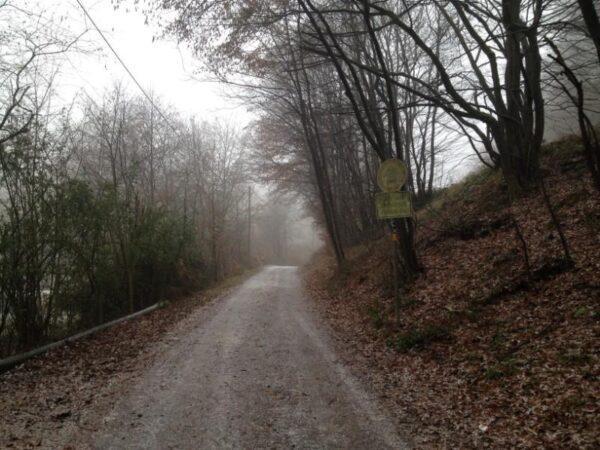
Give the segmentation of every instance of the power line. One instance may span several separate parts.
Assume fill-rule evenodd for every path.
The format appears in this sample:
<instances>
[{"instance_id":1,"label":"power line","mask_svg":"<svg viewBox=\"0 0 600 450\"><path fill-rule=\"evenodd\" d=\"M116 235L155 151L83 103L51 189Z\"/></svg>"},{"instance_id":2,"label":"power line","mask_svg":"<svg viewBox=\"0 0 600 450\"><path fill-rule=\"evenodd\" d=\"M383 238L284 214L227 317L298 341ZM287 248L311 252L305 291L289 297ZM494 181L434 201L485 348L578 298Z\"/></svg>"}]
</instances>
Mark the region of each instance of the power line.
<instances>
[{"instance_id":1,"label":"power line","mask_svg":"<svg viewBox=\"0 0 600 450\"><path fill-rule=\"evenodd\" d=\"M152 106L172 129L177 133L177 128L172 124L166 116L156 105L151 97L142 86L132 72L128 67L96 23L86 8L80 0L76 0L76 1L99 34L122 66Z\"/></svg>"}]
</instances>

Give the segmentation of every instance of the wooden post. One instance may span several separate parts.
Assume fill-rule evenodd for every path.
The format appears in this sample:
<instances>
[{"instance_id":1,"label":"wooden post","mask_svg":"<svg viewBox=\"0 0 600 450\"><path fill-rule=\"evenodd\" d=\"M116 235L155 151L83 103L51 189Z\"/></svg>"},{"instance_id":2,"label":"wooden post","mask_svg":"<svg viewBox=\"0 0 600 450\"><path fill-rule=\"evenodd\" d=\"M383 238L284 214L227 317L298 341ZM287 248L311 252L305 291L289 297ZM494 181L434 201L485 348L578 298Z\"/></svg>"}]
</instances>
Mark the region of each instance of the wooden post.
<instances>
[{"instance_id":1,"label":"wooden post","mask_svg":"<svg viewBox=\"0 0 600 450\"><path fill-rule=\"evenodd\" d=\"M392 231L393 251L393 272L394 306L396 326L400 326L400 294L398 262L399 256L400 256L399 241L400 238L398 234L397 224L397 220L393 219L391 226Z\"/></svg>"}]
</instances>

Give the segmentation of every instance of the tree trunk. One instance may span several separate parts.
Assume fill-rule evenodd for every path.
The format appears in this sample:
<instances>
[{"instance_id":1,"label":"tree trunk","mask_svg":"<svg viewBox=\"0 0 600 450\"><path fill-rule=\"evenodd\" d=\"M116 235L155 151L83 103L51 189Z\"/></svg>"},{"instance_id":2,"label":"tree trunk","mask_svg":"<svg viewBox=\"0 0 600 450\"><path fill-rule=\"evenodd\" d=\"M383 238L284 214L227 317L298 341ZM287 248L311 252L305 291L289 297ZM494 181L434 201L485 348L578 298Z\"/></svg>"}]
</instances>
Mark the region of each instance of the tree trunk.
<instances>
[{"instance_id":1,"label":"tree trunk","mask_svg":"<svg viewBox=\"0 0 600 450\"><path fill-rule=\"evenodd\" d=\"M600 65L600 22L597 11L596 11L593 0L578 0L582 15L591 38L596 48L598 60Z\"/></svg>"}]
</instances>

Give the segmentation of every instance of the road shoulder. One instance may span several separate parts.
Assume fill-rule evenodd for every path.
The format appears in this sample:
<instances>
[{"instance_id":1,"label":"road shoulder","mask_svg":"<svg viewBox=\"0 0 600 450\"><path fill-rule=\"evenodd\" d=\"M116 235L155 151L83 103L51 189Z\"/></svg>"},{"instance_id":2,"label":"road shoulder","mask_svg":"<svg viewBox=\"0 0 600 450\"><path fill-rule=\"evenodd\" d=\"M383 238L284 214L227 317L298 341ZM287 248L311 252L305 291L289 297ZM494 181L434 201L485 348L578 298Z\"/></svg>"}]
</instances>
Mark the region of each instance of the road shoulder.
<instances>
[{"instance_id":1,"label":"road shoulder","mask_svg":"<svg viewBox=\"0 0 600 450\"><path fill-rule=\"evenodd\" d=\"M46 448L61 448L69 442L72 436L95 431L97 422L115 403L158 358L172 340L198 320L197 314L203 314L209 305L226 296L252 274L248 274L230 279L211 289L186 296L140 318L119 324L90 337L50 351L42 356L34 358L0 376L0 448L28 448L40 446Z\"/></svg>"}]
</instances>

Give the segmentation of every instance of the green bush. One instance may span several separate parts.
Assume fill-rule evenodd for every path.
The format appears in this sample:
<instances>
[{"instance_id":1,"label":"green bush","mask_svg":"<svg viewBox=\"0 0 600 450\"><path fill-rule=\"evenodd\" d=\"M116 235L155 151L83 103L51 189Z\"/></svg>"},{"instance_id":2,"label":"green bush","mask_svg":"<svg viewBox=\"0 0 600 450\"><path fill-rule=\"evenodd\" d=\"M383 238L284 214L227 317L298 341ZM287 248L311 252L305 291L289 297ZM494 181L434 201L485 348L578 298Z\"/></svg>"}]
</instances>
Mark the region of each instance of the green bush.
<instances>
[{"instance_id":1,"label":"green bush","mask_svg":"<svg viewBox=\"0 0 600 450\"><path fill-rule=\"evenodd\" d=\"M494 380L513 375L518 372L518 368L520 364L517 360L512 358L508 358L503 360L492 366L487 368L484 373L484 378L488 380Z\"/></svg>"},{"instance_id":2,"label":"green bush","mask_svg":"<svg viewBox=\"0 0 600 450\"><path fill-rule=\"evenodd\" d=\"M406 352L412 349L422 349L434 342L444 341L449 339L451 335L449 330L447 327L439 325L429 325L419 330L411 330L405 333L400 334L396 339L395 346L398 351L402 352Z\"/></svg>"},{"instance_id":3,"label":"green bush","mask_svg":"<svg viewBox=\"0 0 600 450\"><path fill-rule=\"evenodd\" d=\"M0 304L4 318L0 332L0 354L30 347L104 322L161 301L169 288L197 287L206 282L201 273L206 272L202 252L191 223L179 213L165 208L142 208L125 200L120 193L107 186L94 188L85 180L71 179L58 183L42 178L26 178L20 173L17 188L28 182L27 189L44 189L44 194L30 200L28 204L0 216ZM36 214L23 214L24 207ZM196 278L188 273L197 273Z\"/></svg>"},{"instance_id":4,"label":"green bush","mask_svg":"<svg viewBox=\"0 0 600 450\"><path fill-rule=\"evenodd\" d=\"M383 326L384 322L383 316L381 312L378 308L372 306L368 308L368 313L371 319L373 325L376 329L380 329Z\"/></svg>"}]
</instances>

